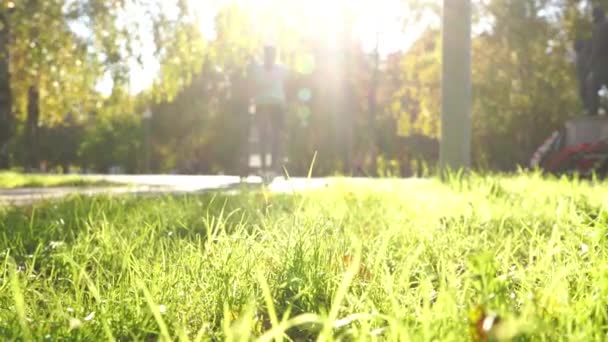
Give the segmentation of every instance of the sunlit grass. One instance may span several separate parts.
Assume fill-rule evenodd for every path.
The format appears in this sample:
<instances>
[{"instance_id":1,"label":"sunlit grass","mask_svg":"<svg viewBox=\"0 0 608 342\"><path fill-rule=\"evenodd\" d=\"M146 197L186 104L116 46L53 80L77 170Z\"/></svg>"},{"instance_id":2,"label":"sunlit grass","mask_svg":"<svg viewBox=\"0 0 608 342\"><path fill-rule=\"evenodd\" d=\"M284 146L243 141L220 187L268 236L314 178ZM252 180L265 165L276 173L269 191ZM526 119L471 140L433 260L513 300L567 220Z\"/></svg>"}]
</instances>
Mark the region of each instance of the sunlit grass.
<instances>
[{"instance_id":1,"label":"sunlit grass","mask_svg":"<svg viewBox=\"0 0 608 342\"><path fill-rule=\"evenodd\" d=\"M27 188L36 187L47 187L70 186L105 186L114 185L111 182L74 175L56 175L34 174L26 174L15 172L2 171L4 172L0 172L0 189L7 189L27 187Z\"/></svg>"},{"instance_id":2,"label":"sunlit grass","mask_svg":"<svg viewBox=\"0 0 608 342\"><path fill-rule=\"evenodd\" d=\"M420 341L463 341L483 332L483 325L500 338L518 335L530 340L605 340L608 329L608 255L606 251L608 215L604 210L608 194L607 186L569 180L543 180L536 176L512 177L480 177L444 184L434 180L341 181L323 190L291 196L258 192L158 198L80 198L29 208L3 208L0 217L0 335L10 339L31 336L35 339L116 340L172 339L177 340L246 340L252 337L267 341L287 337L297 340L318 339ZM488 318L493 311L502 319L496 325ZM473 328L470 321L480 322L480 328Z\"/></svg>"}]
</instances>

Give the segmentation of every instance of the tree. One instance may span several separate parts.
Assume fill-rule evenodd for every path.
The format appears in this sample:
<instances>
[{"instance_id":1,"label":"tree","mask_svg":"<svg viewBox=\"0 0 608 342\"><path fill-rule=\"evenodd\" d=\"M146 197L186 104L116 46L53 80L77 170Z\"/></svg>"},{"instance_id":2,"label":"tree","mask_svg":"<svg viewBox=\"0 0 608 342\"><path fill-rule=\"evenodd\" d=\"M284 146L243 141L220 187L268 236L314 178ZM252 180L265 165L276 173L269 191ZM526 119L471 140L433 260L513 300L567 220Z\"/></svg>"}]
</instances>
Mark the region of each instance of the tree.
<instances>
[{"instance_id":1,"label":"tree","mask_svg":"<svg viewBox=\"0 0 608 342\"><path fill-rule=\"evenodd\" d=\"M11 85L9 52L10 32L9 20L10 10L7 3L0 3L0 169L8 168L9 164L9 145L13 131L13 115Z\"/></svg>"},{"instance_id":2,"label":"tree","mask_svg":"<svg viewBox=\"0 0 608 342\"><path fill-rule=\"evenodd\" d=\"M566 55L573 43L564 32L564 23L540 14L551 2L493 0L483 9L486 15L495 19L491 29L473 41L474 118L474 154L477 166L503 170L512 170L518 165L525 165L536 148L554 129L561 127L566 119L581 113L577 100L574 68Z\"/></svg>"},{"instance_id":3,"label":"tree","mask_svg":"<svg viewBox=\"0 0 608 342\"><path fill-rule=\"evenodd\" d=\"M27 156L22 162L29 168L37 168L39 163L37 147L39 125L53 125L62 121L68 112L86 113L98 104L91 101L95 94L94 88L103 72L101 62L91 51L95 43L95 35L85 38L80 36L70 27L70 23L85 19L83 15L77 15L72 6L84 5L84 1L53 1L29 0L16 3L8 23L13 37L6 48L10 55L10 69L12 73L10 85L17 120L27 123L24 131ZM104 9L100 7L96 14L101 14ZM94 5L92 0L88 5Z\"/></svg>"},{"instance_id":4,"label":"tree","mask_svg":"<svg viewBox=\"0 0 608 342\"><path fill-rule=\"evenodd\" d=\"M38 161L36 155L37 125L53 126L62 122L68 113L75 113L76 120L82 120L89 112L99 109L100 99L96 88L101 79L111 78L115 88L129 88L129 72L134 62L141 59L141 47L154 43L164 44L169 41L155 41L147 28L152 27L161 35L192 30L193 25L184 21L169 22L164 14L166 9L172 7L188 11L184 0L165 1L161 0L142 2L138 0L122 0L118 1L102 0L27 0L16 2L5 0L1 15L3 30L0 34L0 52L10 56L10 65L4 67L0 65L0 83L8 85L2 93L14 106L15 119L27 123L25 129L28 158L22 161L30 167L37 167ZM7 122L0 133L0 146L7 146L16 131L11 128L9 114L1 114L0 119ZM187 46L190 38L181 34L180 46ZM12 7L11 16L6 15L7 3ZM162 55L164 46L157 46L158 57ZM11 107L6 101L0 105L7 108ZM138 12L137 16L128 16L133 12ZM2 78L4 69L7 76Z\"/></svg>"}]
</instances>

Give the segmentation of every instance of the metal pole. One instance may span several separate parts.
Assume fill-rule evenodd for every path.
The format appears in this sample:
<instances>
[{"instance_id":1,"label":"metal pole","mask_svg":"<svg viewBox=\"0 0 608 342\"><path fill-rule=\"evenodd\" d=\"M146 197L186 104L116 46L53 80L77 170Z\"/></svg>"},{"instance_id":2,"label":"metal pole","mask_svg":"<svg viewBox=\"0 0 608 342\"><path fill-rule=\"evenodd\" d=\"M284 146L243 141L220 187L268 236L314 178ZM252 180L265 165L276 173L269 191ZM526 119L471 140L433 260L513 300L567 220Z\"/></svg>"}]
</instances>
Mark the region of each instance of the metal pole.
<instances>
[{"instance_id":1,"label":"metal pole","mask_svg":"<svg viewBox=\"0 0 608 342\"><path fill-rule=\"evenodd\" d=\"M471 0L444 0L443 14L442 71L442 123L441 127L442 135L440 151L440 164L442 171L450 170L455 171L469 169L471 160L471 70Z\"/></svg>"}]
</instances>

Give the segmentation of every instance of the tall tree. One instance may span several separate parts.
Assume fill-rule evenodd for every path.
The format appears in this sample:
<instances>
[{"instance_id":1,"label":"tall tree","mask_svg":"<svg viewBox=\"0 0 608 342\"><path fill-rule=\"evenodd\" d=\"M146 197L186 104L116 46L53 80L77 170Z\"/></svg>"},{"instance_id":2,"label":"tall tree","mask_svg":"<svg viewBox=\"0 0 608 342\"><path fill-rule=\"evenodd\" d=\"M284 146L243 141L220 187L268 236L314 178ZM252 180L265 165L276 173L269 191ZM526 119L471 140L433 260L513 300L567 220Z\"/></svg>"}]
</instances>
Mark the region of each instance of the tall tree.
<instances>
[{"instance_id":1,"label":"tall tree","mask_svg":"<svg viewBox=\"0 0 608 342\"><path fill-rule=\"evenodd\" d=\"M577 101L574 67L567 55L573 43L564 32L564 23L543 13L552 2L548 1L525 0L514 2L503 0L492 0L483 9L485 15L495 18L491 29L476 38L473 43L474 121L474 153L478 166L505 170L514 169L516 165L525 165L535 149L553 130L562 126L566 119L581 114Z\"/></svg>"},{"instance_id":2,"label":"tall tree","mask_svg":"<svg viewBox=\"0 0 608 342\"><path fill-rule=\"evenodd\" d=\"M9 16L13 6L5 2L0 2L0 169L4 169L9 167L9 145L13 131L13 116L10 71L10 57L9 53L10 35Z\"/></svg>"},{"instance_id":3,"label":"tall tree","mask_svg":"<svg viewBox=\"0 0 608 342\"><path fill-rule=\"evenodd\" d=\"M157 43L167 44L171 41L155 42L150 27L156 27L159 32L176 32L176 28L167 26L164 14L168 9L185 8L185 0L166 1L158 0L144 2L137 0L34 0L12 1L4 0L0 19L3 29L0 33L0 53L10 57L10 63L3 57L2 63L9 63L6 67L0 66L0 99L7 98L0 105L4 108L10 108L12 103L17 121L26 123L25 137L28 153L27 164L33 166L37 165L35 146L37 131L33 126L42 125L52 126L63 121L67 113L74 113L78 119L99 107L100 99L97 86L102 79L111 78L115 88L128 88L130 70L136 61L142 59L142 48ZM13 137L15 130L10 129L8 109L2 109L0 119L8 122L0 127L0 151L6 151L7 144ZM187 46L188 38L182 34L180 40L182 46ZM179 21L174 26L178 28L193 26ZM8 17L6 8L9 4L13 13ZM157 46L158 56L164 46ZM40 111L32 111L27 108L37 107ZM33 100L38 100L38 106L32 106ZM34 98L30 98L34 94L39 94Z\"/></svg>"}]
</instances>

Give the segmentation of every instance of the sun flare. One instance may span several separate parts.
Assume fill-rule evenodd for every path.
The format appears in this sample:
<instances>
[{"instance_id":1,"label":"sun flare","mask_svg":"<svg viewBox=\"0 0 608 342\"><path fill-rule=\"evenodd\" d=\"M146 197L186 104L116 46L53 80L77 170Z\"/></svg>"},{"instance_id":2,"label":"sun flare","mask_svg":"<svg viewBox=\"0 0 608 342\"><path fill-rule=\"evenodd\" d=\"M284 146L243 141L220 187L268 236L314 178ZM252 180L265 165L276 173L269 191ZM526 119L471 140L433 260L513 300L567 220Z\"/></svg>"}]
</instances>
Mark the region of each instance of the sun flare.
<instances>
[{"instance_id":1,"label":"sun flare","mask_svg":"<svg viewBox=\"0 0 608 342\"><path fill-rule=\"evenodd\" d=\"M276 41L281 33L281 28L286 25L304 36L312 37L318 40L324 40L328 44L334 44L337 35L344 29L347 24L351 25L353 38L360 40L366 49L371 51L376 45L376 40L380 39L379 46L384 54L405 48L411 41L413 36L412 32L403 32L403 20L407 13L407 7L402 0L329 0L245 0L229 1L219 0L214 2L195 0L191 0L192 8L199 14L201 30L208 36L213 36L213 22L214 14L224 5L235 4L246 9L256 20L260 36L264 41L271 42Z\"/></svg>"}]
</instances>

